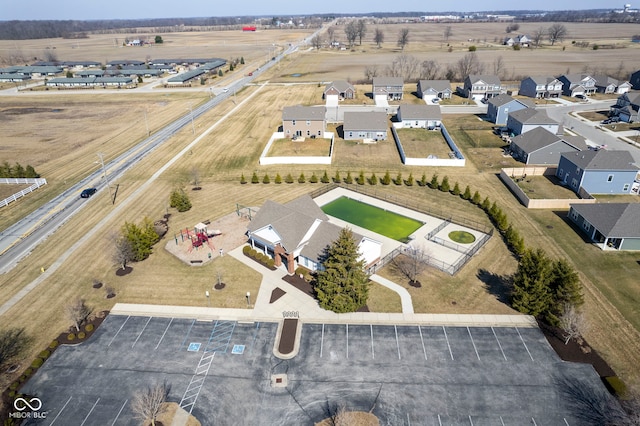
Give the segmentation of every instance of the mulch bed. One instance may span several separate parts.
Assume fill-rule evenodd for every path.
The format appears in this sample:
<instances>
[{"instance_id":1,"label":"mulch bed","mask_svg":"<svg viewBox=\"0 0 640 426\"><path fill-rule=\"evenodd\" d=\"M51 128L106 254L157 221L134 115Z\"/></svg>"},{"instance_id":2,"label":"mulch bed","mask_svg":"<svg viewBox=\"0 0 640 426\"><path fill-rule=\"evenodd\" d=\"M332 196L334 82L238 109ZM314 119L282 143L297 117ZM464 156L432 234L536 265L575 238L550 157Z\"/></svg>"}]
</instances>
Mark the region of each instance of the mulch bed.
<instances>
[{"instance_id":1,"label":"mulch bed","mask_svg":"<svg viewBox=\"0 0 640 426\"><path fill-rule=\"evenodd\" d=\"M564 333L559 329L539 322L539 326L547 340L562 360L567 361L591 364L601 377L608 377L616 375L614 371L600 355L582 338L578 340L572 339L565 345Z\"/></svg>"},{"instance_id":2,"label":"mulch bed","mask_svg":"<svg viewBox=\"0 0 640 426\"><path fill-rule=\"evenodd\" d=\"M297 319L284 319L284 321L278 349L279 352L284 355L290 354L294 349L294 345L296 340L296 336L298 321Z\"/></svg>"},{"instance_id":3,"label":"mulch bed","mask_svg":"<svg viewBox=\"0 0 640 426\"><path fill-rule=\"evenodd\" d=\"M315 299L315 293L311 284L299 276L294 274L295 275L284 275L283 280L309 296Z\"/></svg>"},{"instance_id":4,"label":"mulch bed","mask_svg":"<svg viewBox=\"0 0 640 426\"><path fill-rule=\"evenodd\" d=\"M278 287L272 291L269 303L273 303L286 294L286 292Z\"/></svg>"}]
</instances>

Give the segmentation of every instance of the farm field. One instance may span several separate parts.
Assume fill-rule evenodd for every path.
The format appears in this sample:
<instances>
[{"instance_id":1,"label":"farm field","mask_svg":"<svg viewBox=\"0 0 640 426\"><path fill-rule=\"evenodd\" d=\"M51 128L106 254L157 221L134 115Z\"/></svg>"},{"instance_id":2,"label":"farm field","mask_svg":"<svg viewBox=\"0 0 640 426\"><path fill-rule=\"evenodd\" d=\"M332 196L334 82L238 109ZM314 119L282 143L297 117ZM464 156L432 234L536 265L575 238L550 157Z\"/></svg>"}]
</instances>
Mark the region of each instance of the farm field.
<instances>
[{"instance_id":1,"label":"farm field","mask_svg":"<svg viewBox=\"0 0 640 426\"><path fill-rule=\"evenodd\" d=\"M236 204L259 207L268 198L282 203L318 188L321 184L239 185L240 174L300 174L321 176L325 169L317 166L258 166L258 158L273 129L280 125L282 106L298 104L321 104L322 87L316 83L337 78L360 79L365 65L392 59L399 51L389 42L378 52L367 39L355 52L300 52L260 79L280 83L249 87L195 122L197 136L250 95L256 94L141 193L128 199L147 179L194 138L189 127L182 130L172 141L156 151L118 181L120 192L114 208L105 193L98 193L85 208L9 273L0 276L0 304L8 300L96 225L105 214L126 202L117 215L98 229L96 235L72 252L61 268L0 319L0 327L22 323L37 340L30 355L37 353L51 338L71 325L64 312L65 303L82 296L97 310L109 309L115 302L145 302L205 306L204 292L221 270L230 292L211 300L212 306L243 307L243 291L257 291L259 277L250 270L245 270L227 256L198 269L185 265L166 252L161 241L148 260L133 265L132 274L117 277L111 256L113 235L126 221L139 222L146 216L155 220L170 212L168 239L180 229L207 219L213 220L234 211ZM329 176L351 172L354 180L360 170L381 177L386 170L406 176L448 176L452 187L455 182L497 202L531 247L543 247L552 257L567 256L580 272L584 284L588 325L585 337L629 384L640 386L640 346L637 278L640 266L632 254L604 253L586 243L564 218L564 212L526 211L496 176L498 168L522 166L509 157L501 157L501 140L490 132L491 125L475 116L444 116L445 124L469 161L464 169L404 167L391 140L368 145L336 139L334 163L326 168ZM177 92L121 97L110 95L98 98L62 93L24 97L3 97L1 109L20 111L35 107L39 112L0 114L0 129L6 136L1 145L24 157L51 182L45 192L37 192L1 212L0 229L43 199L48 199L95 168L96 152L111 158L146 135L144 112L147 107L150 127L155 130L175 117L186 114L190 104L206 98L207 93ZM468 313L514 313L505 302L509 277L518 265L498 235L454 278L429 268L420 278L422 288L411 287L390 265L380 273L406 287L413 297L416 312ZM517 52L499 47L494 51L479 49L478 54L486 62L500 53L511 69L550 72L580 71L585 65L604 64L613 67L625 53L625 66L640 68L640 52L634 47L596 51L574 48L567 39L565 52L559 47ZM503 36L504 26L453 26L454 52L438 51L442 26L415 25L415 38L405 51L423 60L430 48L441 60L453 61L467 53L464 39ZM457 197L418 186L376 186L379 195L427 206L487 223L483 212ZM208 46L205 37L223 35L217 33L167 34L183 50L163 51L161 55L222 56L210 47L226 45L221 39ZM62 59L118 59L133 52L155 52L154 48L112 48L106 35L94 58L82 54L91 44L74 50L72 40L55 40L66 44L74 56L67 58L56 48ZM572 38L598 37L589 34L606 34L610 42L622 41L627 27L591 25L568 25ZM179 186L188 190L194 208L182 214L168 207L169 192ZM257 61L265 57L266 36L275 34L267 31L265 38L246 48L246 56ZM385 290L375 289L371 306L384 312L398 307L397 301L387 306ZM103 291L90 288L94 278L114 288L117 296L106 300ZM47 41L26 41L24 51L45 49ZM199 172L201 191L189 191L194 169ZM303 36L305 32L283 30L282 40ZM418 27L425 37L435 37L420 48ZM231 54L232 43L242 44L239 33L228 39ZM395 35L400 25L383 26ZM42 155L42 144L57 155ZM539 61L554 60L543 69ZM311 84L283 85L292 81ZM304 75L294 78L289 75L300 72ZM524 26L520 32L533 30Z\"/></svg>"}]
</instances>

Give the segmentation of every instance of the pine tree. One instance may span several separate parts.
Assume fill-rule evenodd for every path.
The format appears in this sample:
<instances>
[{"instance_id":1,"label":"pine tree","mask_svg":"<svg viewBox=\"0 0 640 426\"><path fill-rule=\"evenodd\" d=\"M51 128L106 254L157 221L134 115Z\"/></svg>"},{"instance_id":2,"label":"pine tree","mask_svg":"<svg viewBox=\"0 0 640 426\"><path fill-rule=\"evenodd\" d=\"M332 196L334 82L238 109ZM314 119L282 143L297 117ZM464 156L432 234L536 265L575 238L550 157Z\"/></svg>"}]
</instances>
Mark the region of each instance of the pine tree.
<instances>
[{"instance_id":1,"label":"pine tree","mask_svg":"<svg viewBox=\"0 0 640 426\"><path fill-rule=\"evenodd\" d=\"M326 184L330 182L330 179L328 175L326 170L325 169L323 176L321 178L321 182Z\"/></svg>"},{"instance_id":2,"label":"pine tree","mask_svg":"<svg viewBox=\"0 0 640 426\"><path fill-rule=\"evenodd\" d=\"M315 173L316 172L313 172L311 177L309 181L311 183L318 183L318 178Z\"/></svg>"},{"instance_id":3,"label":"pine tree","mask_svg":"<svg viewBox=\"0 0 640 426\"><path fill-rule=\"evenodd\" d=\"M341 182L341 177L339 171L336 171L336 173L333 179L334 181L334 183L341 183L342 181Z\"/></svg>"},{"instance_id":4,"label":"pine tree","mask_svg":"<svg viewBox=\"0 0 640 426\"><path fill-rule=\"evenodd\" d=\"M153 226L153 222L146 217L140 227L134 223L125 222L121 230L122 235L129 243L131 249L133 261L141 261L149 257L152 252L152 246L160 239Z\"/></svg>"},{"instance_id":5,"label":"pine tree","mask_svg":"<svg viewBox=\"0 0 640 426\"><path fill-rule=\"evenodd\" d=\"M262 181L264 185L265 184L269 184L270 183L270 179L268 174L265 173L265 174Z\"/></svg>"},{"instance_id":6,"label":"pine tree","mask_svg":"<svg viewBox=\"0 0 640 426\"><path fill-rule=\"evenodd\" d=\"M438 175L435 173L434 173L431 179L429 186L431 189L435 189L439 187Z\"/></svg>"},{"instance_id":7,"label":"pine tree","mask_svg":"<svg viewBox=\"0 0 640 426\"><path fill-rule=\"evenodd\" d=\"M518 311L527 314L537 317L544 317L549 311L553 301L553 296L549 285L553 277L553 268L551 260L547 256L543 249L532 250L528 249L523 254L519 261L518 268L514 275L512 280L513 286L511 298L512 307Z\"/></svg>"},{"instance_id":8,"label":"pine tree","mask_svg":"<svg viewBox=\"0 0 640 426\"><path fill-rule=\"evenodd\" d=\"M258 184L259 182L259 178L256 172L254 172L251 179L251 183L254 184Z\"/></svg>"},{"instance_id":9,"label":"pine tree","mask_svg":"<svg viewBox=\"0 0 640 426\"><path fill-rule=\"evenodd\" d=\"M471 195L470 189L468 185L467 185L464 192L461 197L465 200L470 200L472 196Z\"/></svg>"},{"instance_id":10,"label":"pine tree","mask_svg":"<svg viewBox=\"0 0 640 426\"><path fill-rule=\"evenodd\" d=\"M349 170L345 179L345 183L347 184L351 184L353 183L353 179Z\"/></svg>"},{"instance_id":11,"label":"pine tree","mask_svg":"<svg viewBox=\"0 0 640 426\"><path fill-rule=\"evenodd\" d=\"M278 172L275 177L274 182L276 184L281 184L282 182L282 178Z\"/></svg>"},{"instance_id":12,"label":"pine tree","mask_svg":"<svg viewBox=\"0 0 640 426\"><path fill-rule=\"evenodd\" d=\"M344 228L337 239L326 249L325 258L322 263L323 269L317 273L314 283L314 287L321 307L338 313L353 312L365 305L368 297L368 278L365 271L365 260L357 260L360 256L357 244L350 229Z\"/></svg>"},{"instance_id":13,"label":"pine tree","mask_svg":"<svg viewBox=\"0 0 640 426\"><path fill-rule=\"evenodd\" d=\"M365 181L364 172L362 171L360 171L359 175L356 181L358 185L364 185Z\"/></svg>"},{"instance_id":14,"label":"pine tree","mask_svg":"<svg viewBox=\"0 0 640 426\"><path fill-rule=\"evenodd\" d=\"M246 184L247 182L246 178L245 178L244 174L241 174L240 183L242 184Z\"/></svg>"},{"instance_id":15,"label":"pine tree","mask_svg":"<svg viewBox=\"0 0 640 426\"><path fill-rule=\"evenodd\" d=\"M419 185L423 187L425 187L427 184L427 178L425 173L424 172L419 182Z\"/></svg>"},{"instance_id":16,"label":"pine tree","mask_svg":"<svg viewBox=\"0 0 640 426\"><path fill-rule=\"evenodd\" d=\"M553 325L557 325L559 316L562 314L565 304L568 304L577 307L581 306L584 302L581 282L578 274L571 264L565 259L560 259L552 263L552 278L550 282L550 288L553 298L553 303L546 320Z\"/></svg>"},{"instance_id":17,"label":"pine tree","mask_svg":"<svg viewBox=\"0 0 640 426\"><path fill-rule=\"evenodd\" d=\"M458 196L460 195L460 190L458 182L456 182L452 191L452 194Z\"/></svg>"},{"instance_id":18,"label":"pine tree","mask_svg":"<svg viewBox=\"0 0 640 426\"><path fill-rule=\"evenodd\" d=\"M414 178L411 172L405 182L405 184L408 186L413 186L414 182Z\"/></svg>"},{"instance_id":19,"label":"pine tree","mask_svg":"<svg viewBox=\"0 0 640 426\"><path fill-rule=\"evenodd\" d=\"M376 176L373 172L369 180L370 185L377 185L378 181L378 180Z\"/></svg>"},{"instance_id":20,"label":"pine tree","mask_svg":"<svg viewBox=\"0 0 640 426\"><path fill-rule=\"evenodd\" d=\"M442 181L440 185L439 190L443 192L449 192L450 190L450 186L448 178L448 176L445 176Z\"/></svg>"},{"instance_id":21,"label":"pine tree","mask_svg":"<svg viewBox=\"0 0 640 426\"><path fill-rule=\"evenodd\" d=\"M285 178L285 182L288 184L292 184L294 181L294 179L290 172L289 172Z\"/></svg>"},{"instance_id":22,"label":"pine tree","mask_svg":"<svg viewBox=\"0 0 640 426\"><path fill-rule=\"evenodd\" d=\"M402 173L400 172L398 172L398 174L394 181L394 184L397 185L402 185L403 181L402 177Z\"/></svg>"},{"instance_id":23,"label":"pine tree","mask_svg":"<svg viewBox=\"0 0 640 426\"><path fill-rule=\"evenodd\" d=\"M475 191L473 196L472 199L472 203L475 205L479 205L481 201L481 197L478 191Z\"/></svg>"},{"instance_id":24,"label":"pine tree","mask_svg":"<svg viewBox=\"0 0 640 426\"><path fill-rule=\"evenodd\" d=\"M302 172L299 177L298 179L298 183L305 183L306 181L306 179L304 173Z\"/></svg>"},{"instance_id":25,"label":"pine tree","mask_svg":"<svg viewBox=\"0 0 640 426\"><path fill-rule=\"evenodd\" d=\"M388 186L391 182L391 179L389 171L386 171L385 175L384 176L381 180L381 183L386 186L387 184Z\"/></svg>"},{"instance_id":26,"label":"pine tree","mask_svg":"<svg viewBox=\"0 0 640 426\"><path fill-rule=\"evenodd\" d=\"M485 212L489 212L490 206L491 208L491 203L488 197L487 198L486 196L481 205L481 207Z\"/></svg>"},{"instance_id":27,"label":"pine tree","mask_svg":"<svg viewBox=\"0 0 640 426\"><path fill-rule=\"evenodd\" d=\"M188 196L183 189L175 189L170 196L170 207L175 208L180 212L184 212L190 210L192 205Z\"/></svg>"}]
</instances>

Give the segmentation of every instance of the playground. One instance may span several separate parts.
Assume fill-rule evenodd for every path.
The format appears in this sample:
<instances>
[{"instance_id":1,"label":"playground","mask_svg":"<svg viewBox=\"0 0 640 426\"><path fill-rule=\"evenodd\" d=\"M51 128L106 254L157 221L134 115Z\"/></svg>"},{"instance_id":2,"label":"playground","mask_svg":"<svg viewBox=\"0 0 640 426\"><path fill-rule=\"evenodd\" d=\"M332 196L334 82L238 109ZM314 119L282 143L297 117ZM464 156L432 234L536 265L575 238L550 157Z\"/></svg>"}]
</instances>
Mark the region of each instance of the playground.
<instances>
[{"instance_id":1,"label":"playground","mask_svg":"<svg viewBox=\"0 0 640 426\"><path fill-rule=\"evenodd\" d=\"M205 220L190 227L185 227L167 234L167 241L165 249L186 264L193 266L201 266L239 246L246 242L246 228L249 221L248 217L233 212L212 222Z\"/></svg>"}]
</instances>

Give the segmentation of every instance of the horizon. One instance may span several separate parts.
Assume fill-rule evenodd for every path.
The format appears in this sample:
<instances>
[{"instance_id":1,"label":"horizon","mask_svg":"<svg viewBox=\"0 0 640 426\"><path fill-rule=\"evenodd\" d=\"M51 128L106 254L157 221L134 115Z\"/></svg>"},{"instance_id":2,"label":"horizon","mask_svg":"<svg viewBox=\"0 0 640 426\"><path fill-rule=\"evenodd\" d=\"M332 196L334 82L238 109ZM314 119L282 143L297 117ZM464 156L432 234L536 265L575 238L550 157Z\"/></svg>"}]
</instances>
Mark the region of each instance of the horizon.
<instances>
[{"instance_id":1,"label":"horizon","mask_svg":"<svg viewBox=\"0 0 640 426\"><path fill-rule=\"evenodd\" d=\"M201 0L191 0L186 4L181 4L180 12L176 11L174 2L167 0L159 0L153 3L153 7L148 7L142 4L127 2L123 0L114 0L107 4L68 0L62 8L52 8L50 2L42 0L33 0L26 9L22 3L10 2L4 6L0 16L0 21L53 20L134 20L211 17L242 17L297 16L331 14L365 14L404 13L429 14L468 13L528 10L544 11L583 10L606 10L601 1L591 0L563 2L548 0L542 0L536 3L536 8L514 8L513 2L502 0L487 2L486 6L479 7L477 2L470 0L456 0L439 5L428 5L429 10L416 10L415 1L398 0L392 4L379 0L353 0L346 5L342 1L326 0L320 5L301 4L285 0L262 2L247 0L240 4L214 4ZM127 16L122 16L114 11L126 10ZM620 9L624 6L622 2L610 9Z\"/></svg>"}]
</instances>

